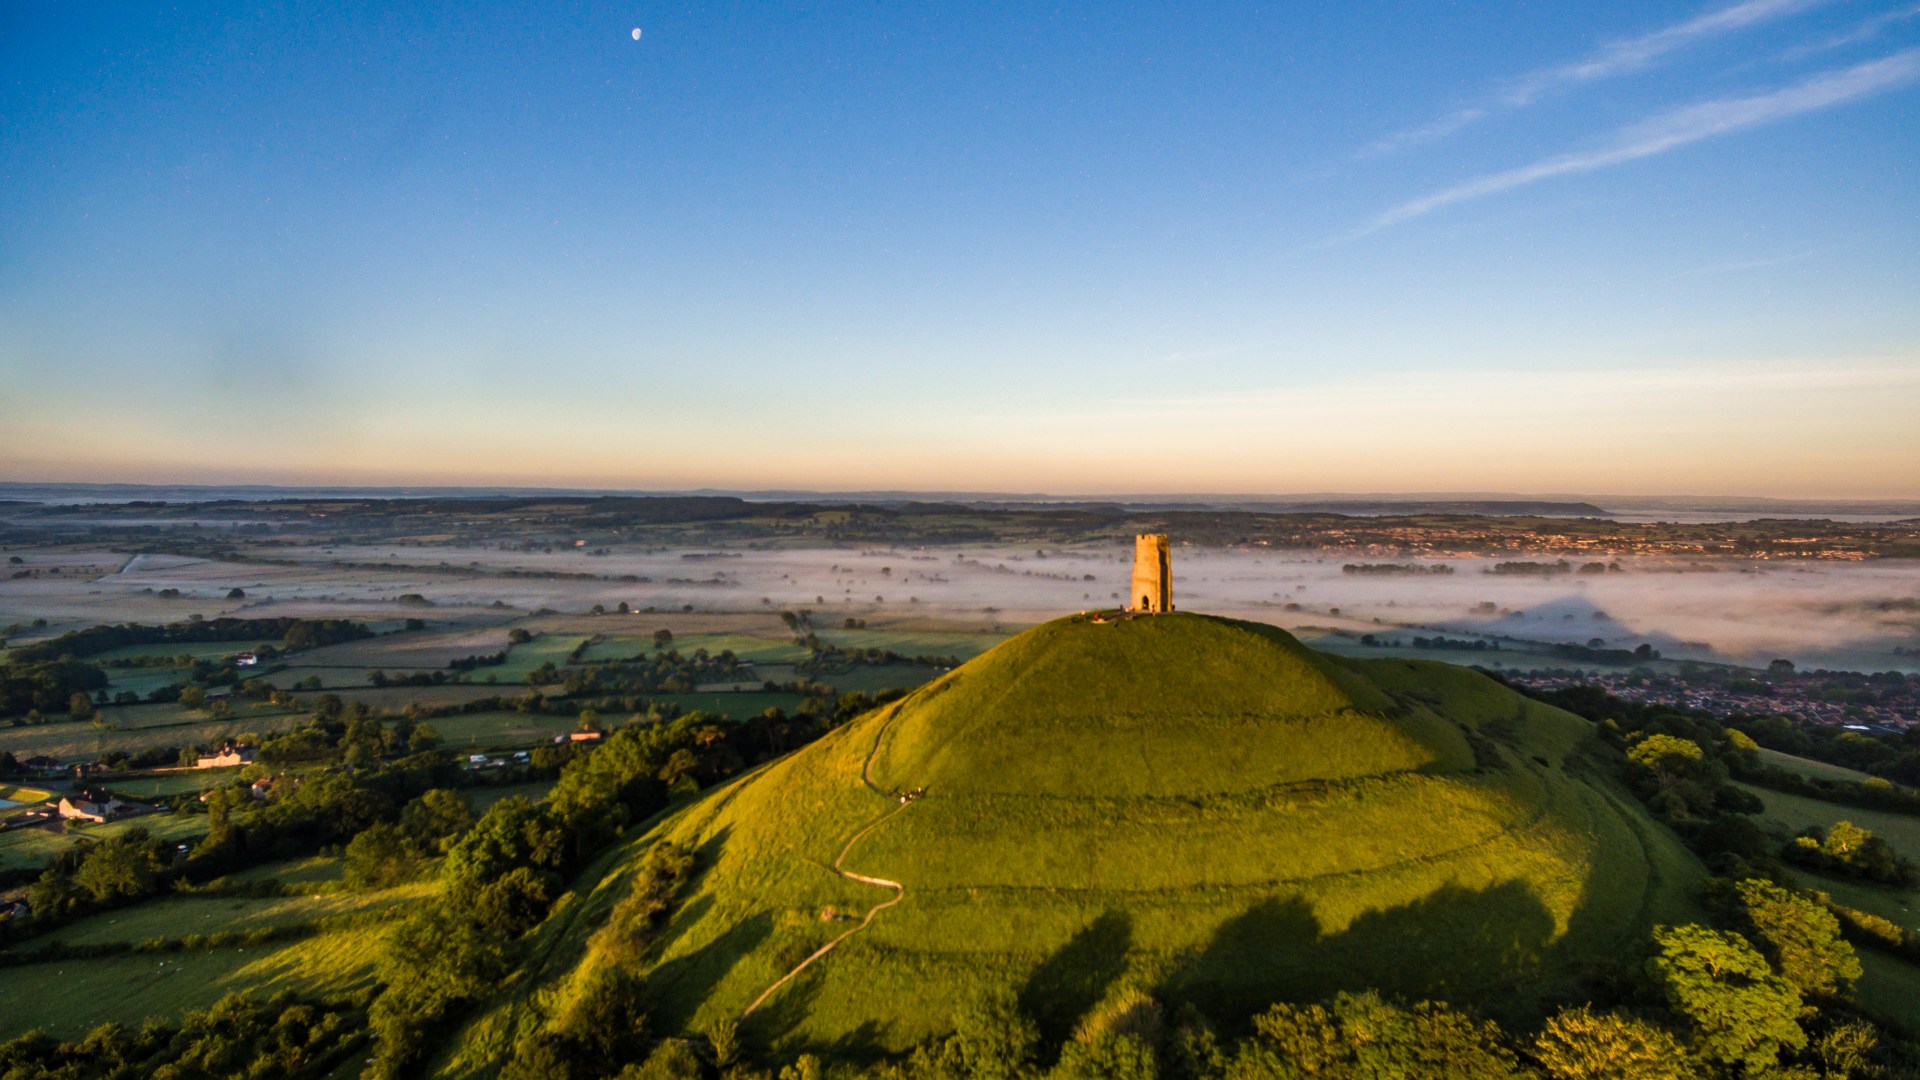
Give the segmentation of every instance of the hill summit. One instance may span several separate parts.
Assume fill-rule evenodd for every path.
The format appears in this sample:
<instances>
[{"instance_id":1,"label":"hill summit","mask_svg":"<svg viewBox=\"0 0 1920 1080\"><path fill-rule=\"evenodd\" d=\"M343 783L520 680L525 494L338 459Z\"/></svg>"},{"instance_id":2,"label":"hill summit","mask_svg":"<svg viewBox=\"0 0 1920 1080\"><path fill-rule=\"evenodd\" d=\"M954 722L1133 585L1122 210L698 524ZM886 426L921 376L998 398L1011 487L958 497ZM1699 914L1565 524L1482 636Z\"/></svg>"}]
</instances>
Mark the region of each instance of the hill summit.
<instances>
[{"instance_id":1,"label":"hill summit","mask_svg":"<svg viewBox=\"0 0 1920 1080\"><path fill-rule=\"evenodd\" d=\"M1138 988L1233 1024L1274 999L1315 999L1348 988L1483 1001L1545 985L1642 937L1653 920L1684 918L1699 866L1615 784L1585 721L1529 700L1474 672L1428 661L1335 659L1270 626L1186 613L1099 622L1076 616L1040 626L786 758L705 794L637 839L582 906L584 926L624 893L625 869L667 838L697 852L697 874L643 965L656 1027L665 1034L748 1013L743 1032L783 1048L896 1051L949 1029L956 1005L985 988L1010 988L1056 1039L1110 996Z\"/></svg>"}]
</instances>

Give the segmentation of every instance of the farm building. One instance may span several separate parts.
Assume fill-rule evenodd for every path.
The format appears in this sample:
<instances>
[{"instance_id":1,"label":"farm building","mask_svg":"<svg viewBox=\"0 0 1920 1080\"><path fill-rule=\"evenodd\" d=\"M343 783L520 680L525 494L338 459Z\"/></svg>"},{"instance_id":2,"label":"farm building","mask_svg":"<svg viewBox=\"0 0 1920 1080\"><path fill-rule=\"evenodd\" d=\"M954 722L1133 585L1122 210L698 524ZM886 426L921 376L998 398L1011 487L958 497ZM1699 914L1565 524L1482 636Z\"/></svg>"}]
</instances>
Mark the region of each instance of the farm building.
<instances>
[{"instance_id":1,"label":"farm building","mask_svg":"<svg viewBox=\"0 0 1920 1080\"><path fill-rule=\"evenodd\" d=\"M61 818L101 822L151 809L146 805L126 801L106 790L82 788L70 795L63 797L58 805Z\"/></svg>"},{"instance_id":2,"label":"farm building","mask_svg":"<svg viewBox=\"0 0 1920 1080\"><path fill-rule=\"evenodd\" d=\"M229 767L250 764L254 761L254 748L230 742L222 746L215 754L201 754L196 757L195 768L210 768Z\"/></svg>"}]
</instances>

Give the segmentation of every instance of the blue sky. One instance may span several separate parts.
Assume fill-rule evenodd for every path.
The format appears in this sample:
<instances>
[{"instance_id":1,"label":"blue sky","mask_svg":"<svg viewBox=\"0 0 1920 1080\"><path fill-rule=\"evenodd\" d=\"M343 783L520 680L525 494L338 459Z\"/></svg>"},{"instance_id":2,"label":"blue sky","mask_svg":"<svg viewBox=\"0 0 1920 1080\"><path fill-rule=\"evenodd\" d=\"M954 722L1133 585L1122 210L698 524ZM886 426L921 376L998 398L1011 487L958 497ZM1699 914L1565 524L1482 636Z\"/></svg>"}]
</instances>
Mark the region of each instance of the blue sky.
<instances>
[{"instance_id":1,"label":"blue sky","mask_svg":"<svg viewBox=\"0 0 1920 1080\"><path fill-rule=\"evenodd\" d=\"M1920 122L1920 3L1753 0L1729 4L980 5L546 4L8 5L0 27L0 476L8 479L944 488L1071 492L1487 490L1920 496Z\"/></svg>"}]
</instances>

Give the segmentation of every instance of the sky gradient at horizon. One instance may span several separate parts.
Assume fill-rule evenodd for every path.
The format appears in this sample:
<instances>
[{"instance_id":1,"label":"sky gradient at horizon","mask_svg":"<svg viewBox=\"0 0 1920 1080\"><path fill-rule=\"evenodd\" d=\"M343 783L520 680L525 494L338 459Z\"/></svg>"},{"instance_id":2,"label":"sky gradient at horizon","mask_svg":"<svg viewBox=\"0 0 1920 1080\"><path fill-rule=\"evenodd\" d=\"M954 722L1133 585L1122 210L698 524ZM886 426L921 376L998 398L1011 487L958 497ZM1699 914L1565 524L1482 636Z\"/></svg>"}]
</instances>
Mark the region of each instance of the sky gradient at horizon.
<instances>
[{"instance_id":1,"label":"sky gradient at horizon","mask_svg":"<svg viewBox=\"0 0 1920 1080\"><path fill-rule=\"evenodd\" d=\"M1920 4L1855 0L1748 0L1723 4L1213 6L715 5L485 3L470 5L13 5L0 21L0 480L543 484L620 487L1039 490L1067 493L1482 490L1698 492L1805 497L1920 497L1920 122Z\"/></svg>"}]
</instances>

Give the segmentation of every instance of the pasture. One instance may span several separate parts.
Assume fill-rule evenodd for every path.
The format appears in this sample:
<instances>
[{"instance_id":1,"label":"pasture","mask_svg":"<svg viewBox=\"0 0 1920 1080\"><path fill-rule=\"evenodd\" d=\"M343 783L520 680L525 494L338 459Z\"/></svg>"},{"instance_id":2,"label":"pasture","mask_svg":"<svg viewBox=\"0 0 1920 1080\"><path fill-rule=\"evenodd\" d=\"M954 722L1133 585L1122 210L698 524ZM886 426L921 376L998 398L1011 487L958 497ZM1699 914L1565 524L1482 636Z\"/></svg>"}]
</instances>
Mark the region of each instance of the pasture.
<instances>
[{"instance_id":1,"label":"pasture","mask_svg":"<svg viewBox=\"0 0 1920 1080\"><path fill-rule=\"evenodd\" d=\"M90 959L53 961L8 969L0 979L0 1041L40 1028L59 1038L74 1039L102 1024L111 1022L135 1027L148 1018L175 1018L187 1011L206 1008L229 992L244 991L264 998L283 990L319 997L344 996L369 987L382 925L339 930L286 942L152 954L127 954Z\"/></svg>"},{"instance_id":2,"label":"pasture","mask_svg":"<svg viewBox=\"0 0 1920 1080\"><path fill-rule=\"evenodd\" d=\"M316 886L336 884L342 880L344 861L339 855L314 855L278 862L265 864L229 875L229 880L235 882L248 882L272 879L287 884Z\"/></svg>"},{"instance_id":3,"label":"pasture","mask_svg":"<svg viewBox=\"0 0 1920 1080\"><path fill-rule=\"evenodd\" d=\"M1870 774L1841 766L1797 756L1761 747L1758 754L1762 762L1805 776L1820 779L1863 781L1871 779Z\"/></svg>"},{"instance_id":4,"label":"pasture","mask_svg":"<svg viewBox=\"0 0 1920 1080\"><path fill-rule=\"evenodd\" d=\"M524 687L526 677L544 664L551 663L557 667L564 666L570 654L588 639L588 635L551 633L538 635L530 641L514 645L509 649L506 661L501 665L475 670L476 679L492 673L498 683Z\"/></svg>"},{"instance_id":5,"label":"pasture","mask_svg":"<svg viewBox=\"0 0 1920 1080\"><path fill-rule=\"evenodd\" d=\"M652 700L676 704L685 712L703 712L741 720L758 716L773 707L790 713L795 711L804 700L802 695L786 692L743 691L739 692L700 692L653 695Z\"/></svg>"},{"instance_id":6,"label":"pasture","mask_svg":"<svg viewBox=\"0 0 1920 1080\"><path fill-rule=\"evenodd\" d=\"M1845 806L1799 795L1779 792L1749 784L1738 785L1760 799L1766 807L1764 818L1789 832L1796 833L1812 825L1829 828L1838 821L1849 821L1885 840L1906 858L1920 862L1920 817L1889 812Z\"/></svg>"},{"instance_id":7,"label":"pasture","mask_svg":"<svg viewBox=\"0 0 1920 1080\"><path fill-rule=\"evenodd\" d=\"M139 776L117 777L103 784L115 792L130 798L148 800L168 799L185 794L193 794L241 782L242 767L193 769Z\"/></svg>"},{"instance_id":8,"label":"pasture","mask_svg":"<svg viewBox=\"0 0 1920 1080\"><path fill-rule=\"evenodd\" d=\"M88 659L111 666L115 661L186 657L196 660L217 661L248 651L255 651L269 645L279 648L281 641L276 640L246 640L211 642L174 642L123 646L90 656Z\"/></svg>"},{"instance_id":9,"label":"pasture","mask_svg":"<svg viewBox=\"0 0 1920 1080\"><path fill-rule=\"evenodd\" d=\"M486 749L491 747L514 746L550 741L555 735L564 735L578 729L579 721L576 715L557 716L504 711L439 716L429 721L441 735L443 747L450 750ZM619 723L624 717L609 716L602 723Z\"/></svg>"},{"instance_id":10,"label":"pasture","mask_svg":"<svg viewBox=\"0 0 1920 1080\"><path fill-rule=\"evenodd\" d=\"M543 800L553 787L554 781L535 781L525 783L466 788L460 789L457 793L468 800L476 815L482 814L495 803L510 797L523 797L535 802Z\"/></svg>"},{"instance_id":11,"label":"pasture","mask_svg":"<svg viewBox=\"0 0 1920 1080\"><path fill-rule=\"evenodd\" d=\"M266 898L177 895L158 897L128 908L95 915L22 943L18 951L62 945L80 946L147 941L226 932L248 932L308 923L328 917L384 910L413 903L431 894L435 884L421 881L374 893L331 891L320 894Z\"/></svg>"},{"instance_id":12,"label":"pasture","mask_svg":"<svg viewBox=\"0 0 1920 1080\"><path fill-rule=\"evenodd\" d=\"M908 657L926 656L953 657L966 660L984 652L1008 638L1011 634L999 632L921 630L910 629L829 629L818 632L822 641L844 649L882 649Z\"/></svg>"},{"instance_id":13,"label":"pasture","mask_svg":"<svg viewBox=\"0 0 1920 1080\"><path fill-rule=\"evenodd\" d=\"M1854 989L1861 1003L1874 1012L1885 1015L1911 1027L1920 1027L1920 968L1899 959L1864 948L1859 953L1864 973Z\"/></svg>"},{"instance_id":14,"label":"pasture","mask_svg":"<svg viewBox=\"0 0 1920 1080\"><path fill-rule=\"evenodd\" d=\"M203 748L246 733L267 733L288 730L306 723L307 714L268 708L257 712L237 710L224 719L196 719L188 716L175 723L161 723L124 730L87 723L58 723L0 729L0 751L9 751L22 758L40 753L62 761L89 760L114 751L133 753L154 748L197 746ZM111 717L113 710L103 710L103 715Z\"/></svg>"},{"instance_id":15,"label":"pasture","mask_svg":"<svg viewBox=\"0 0 1920 1080\"><path fill-rule=\"evenodd\" d=\"M731 650L739 660L753 663L790 664L807 658L809 650L786 639L755 636L739 633L689 633L676 635L666 648L690 656L695 650L705 649L710 656ZM650 634L602 638L593 642L582 657L585 662L617 661L650 656L658 651Z\"/></svg>"},{"instance_id":16,"label":"pasture","mask_svg":"<svg viewBox=\"0 0 1920 1080\"><path fill-rule=\"evenodd\" d=\"M111 838L135 829L143 829L156 838L178 841L190 841L205 835L209 827L209 820L205 815L170 813L145 815L106 823L86 825L71 824L8 830L0 833L0 870L36 868L44 865L48 859L75 844Z\"/></svg>"}]
</instances>

